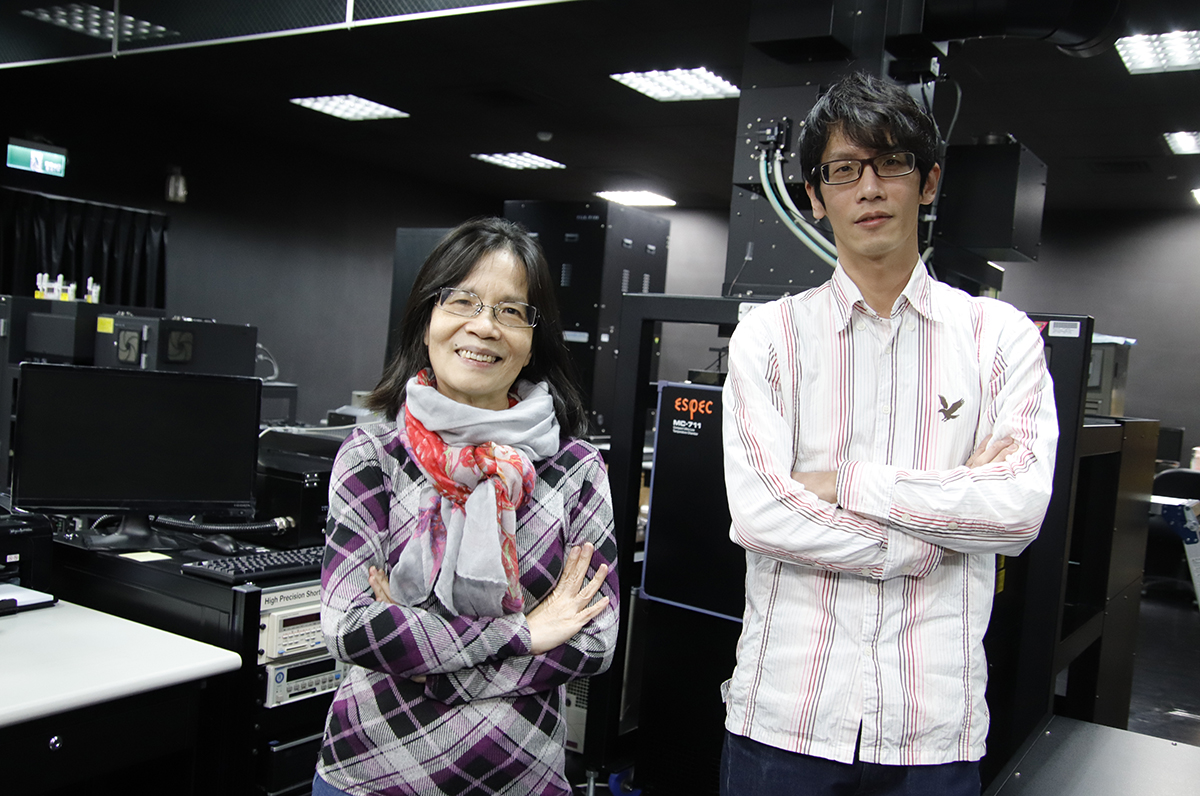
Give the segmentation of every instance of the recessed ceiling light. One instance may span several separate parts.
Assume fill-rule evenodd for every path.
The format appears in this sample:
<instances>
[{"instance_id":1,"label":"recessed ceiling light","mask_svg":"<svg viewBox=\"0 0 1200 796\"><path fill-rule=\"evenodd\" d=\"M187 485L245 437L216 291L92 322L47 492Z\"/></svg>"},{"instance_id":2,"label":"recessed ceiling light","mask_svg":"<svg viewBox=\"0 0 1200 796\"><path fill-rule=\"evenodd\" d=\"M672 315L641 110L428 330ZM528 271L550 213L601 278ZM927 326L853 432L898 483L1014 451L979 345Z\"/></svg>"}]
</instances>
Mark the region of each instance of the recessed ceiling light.
<instances>
[{"instance_id":1,"label":"recessed ceiling light","mask_svg":"<svg viewBox=\"0 0 1200 796\"><path fill-rule=\"evenodd\" d=\"M114 29L119 26L119 41L134 41L176 36L180 34L158 25L126 15L116 16L113 11L103 9L90 4L69 4L64 6L54 6L23 10L21 14L31 18L75 31L91 37L111 41L114 35Z\"/></svg>"},{"instance_id":2,"label":"recessed ceiling light","mask_svg":"<svg viewBox=\"0 0 1200 796\"><path fill-rule=\"evenodd\" d=\"M1200 69L1200 31L1175 31L1163 34L1142 34L1118 39L1116 46L1127 69L1132 74L1157 73Z\"/></svg>"},{"instance_id":3,"label":"recessed ceiling light","mask_svg":"<svg viewBox=\"0 0 1200 796\"><path fill-rule=\"evenodd\" d=\"M635 206L676 206L676 201L647 191L605 191L594 194L604 199L626 205Z\"/></svg>"},{"instance_id":4,"label":"recessed ceiling light","mask_svg":"<svg viewBox=\"0 0 1200 796\"><path fill-rule=\"evenodd\" d=\"M733 98L741 96L738 87L703 68L662 71L634 72L609 75L611 78L650 97L659 101L676 101Z\"/></svg>"},{"instance_id":5,"label":"recessed ceiling light","mask_svg":"<svg viewBox=\"0 0 1200 796\"><path fill-rule=\"evenodd\" d=\"M294 104L343 119L352 121L397 118L408 118L411 114L353 95L335 95L289 99Z\"/></svg>"},{"instance_id":6,"label":"recessed ceiling light","mask_svg":"<svg viewBox=\"0 0 1200 796\"><path fill-rule=\"evenodd\" d=\"M1200 154L1200 132L1175 132L1173 133L1164 133L1164 137L1173 153L1179 155Z\"/></svg>"},{"instance_id":7,"label":"recessed ceiling light","mask_svg":"<svg viewBox=\"0 0 1200 796\"><path fill-rule=\"evenodd\" d=\"M515 153L471 154L472 158L495 165L513 169L556 169L565 168L564 164L527 152Z\"/></svg>"}]
</instances>

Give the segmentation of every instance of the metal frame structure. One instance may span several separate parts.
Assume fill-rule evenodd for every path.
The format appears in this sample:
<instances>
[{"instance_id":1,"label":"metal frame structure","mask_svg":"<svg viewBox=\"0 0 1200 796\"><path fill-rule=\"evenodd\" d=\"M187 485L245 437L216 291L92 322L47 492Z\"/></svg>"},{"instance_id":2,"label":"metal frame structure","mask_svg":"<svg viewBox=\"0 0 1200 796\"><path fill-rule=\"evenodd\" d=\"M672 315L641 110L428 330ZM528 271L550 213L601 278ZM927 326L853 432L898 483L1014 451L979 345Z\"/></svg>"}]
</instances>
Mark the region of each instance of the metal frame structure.
<instances>
[{"instance_id":1,"label":"metal frame structure","mask_svg":"<svg viewBox=\"0 0 1200 796\"><path fill-rule=\"evenodd\" d=\"M612 494L622 602L626 606L632 605L631 594L640 582L634 553L647 413L656 403L656 390L650 380L654 326L658 322L706 324L733 327L738 323L740 311L748 302L734 298L685 296L665 294L624 294L622 301L619 335L624 350L616 378L610 449L607 459ZM621 732L621 716L627 644L627 623L622 622L614 655L615 665L606 673L591 679L584 762L589 771L618 770L632 764L634 731Z\"/></svg>"}]
</instances>

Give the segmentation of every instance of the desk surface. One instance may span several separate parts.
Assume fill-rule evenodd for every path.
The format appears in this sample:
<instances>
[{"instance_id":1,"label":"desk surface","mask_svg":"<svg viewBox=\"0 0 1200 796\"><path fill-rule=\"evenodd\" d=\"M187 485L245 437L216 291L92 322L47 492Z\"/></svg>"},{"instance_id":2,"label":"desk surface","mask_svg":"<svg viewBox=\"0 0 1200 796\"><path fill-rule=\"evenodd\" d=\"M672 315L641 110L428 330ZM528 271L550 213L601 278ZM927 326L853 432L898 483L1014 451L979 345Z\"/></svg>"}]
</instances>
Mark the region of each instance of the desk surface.
<instances>
[{"instance_id":1,"label":"desk surface","mask_svg":"<svg viewBox=\"0 0 1200 796\"><path fill-rule=\"evenodd\" d=\"M236 653L60 600L53 606L0 617L0 710L0 726L6 726L118 698L196 680L241 668L241 659Z\"/></svg>"},{"instance_id":2,"label":"desk surface","mask_svg":"<svg viewBox=\"0 0 1200 796\"><path fill-rule=\"evenodd\" d=\"M1011 775L1003 782L989 788L988 793L1000 796L1126 796L1130 794L1147 794L1173 796L1195 792L1200 776L1200 748L1105 726L1054 716L1043 734L1037 739Z\"/></svg>"}]
</instances>

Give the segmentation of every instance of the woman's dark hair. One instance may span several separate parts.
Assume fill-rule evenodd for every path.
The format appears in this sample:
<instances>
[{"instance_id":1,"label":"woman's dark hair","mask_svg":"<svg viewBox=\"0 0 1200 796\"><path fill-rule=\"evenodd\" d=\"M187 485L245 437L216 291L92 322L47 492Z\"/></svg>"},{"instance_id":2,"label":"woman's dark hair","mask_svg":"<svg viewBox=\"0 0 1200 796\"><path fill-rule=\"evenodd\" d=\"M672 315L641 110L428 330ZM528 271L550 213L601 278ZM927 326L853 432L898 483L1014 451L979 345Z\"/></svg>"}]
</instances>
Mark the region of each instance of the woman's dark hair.
<instances>
[{"instance_id":1,"label":"woman's dark hair","mask_svg":"<svg viewBox=\"0 0 1200 796\"><path fill-rule=\"evenodd\" d=\"M809 113L801 130L798 150L806 181L813 187L821 200L822 183L816 167L820 164L830 137L835 130L840 131L849 142L863 148L881 151L912 151L915 155L922 187L939 156L941 139L934 120L903 87L865 72L856 72L845 76L820 97Z\"/></svg>"},{"instance_id":2,"label":"woman's dark hair","mask_svg":"<svg viewBox=\"0 0 1200 796\"><path fill-rule=\"evenodd\" d=\"M546 381L550 387L561 432L569 436L582 435L587 427L587 418L563 336L556 297L548 265L540 244L520 224L501 218L485 217L470 220L450 231L436 246L418 272L399 327L392 332L398 337L395 352L379 383L366 399L366 407L395 418L404 402L407 381L430 364L424 337L435 305L434 295L441 287L461 285L484 255L502 251L510 252L524 267L527 286L527 302L538 310L538 319L533 331L531 359L518 376L533 382Z\"/></svg>"}]
</instances>

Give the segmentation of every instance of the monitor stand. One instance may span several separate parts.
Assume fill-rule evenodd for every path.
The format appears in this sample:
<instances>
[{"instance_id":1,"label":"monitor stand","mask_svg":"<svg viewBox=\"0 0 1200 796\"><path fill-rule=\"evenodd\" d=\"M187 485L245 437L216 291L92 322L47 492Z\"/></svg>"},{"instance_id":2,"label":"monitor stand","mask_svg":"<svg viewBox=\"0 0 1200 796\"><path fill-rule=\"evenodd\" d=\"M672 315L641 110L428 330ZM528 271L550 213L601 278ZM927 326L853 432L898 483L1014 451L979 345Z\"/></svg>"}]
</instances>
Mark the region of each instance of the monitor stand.
<instances>
[{"instance_id":1,"label":"monitor stand","mask_svg":"<svg viewBox=\"0 0 1200 796\"><path fill-rule=\"evenodd\" d=\"M82 539L84 547L89 550L119 552L175 550L191 546L168 532L164 533L153 529L148 514L129 513L123 515L117 530L111 533L92 535L84 535Z\"/></svg>"}]
</instances>

